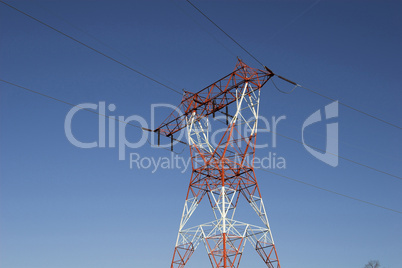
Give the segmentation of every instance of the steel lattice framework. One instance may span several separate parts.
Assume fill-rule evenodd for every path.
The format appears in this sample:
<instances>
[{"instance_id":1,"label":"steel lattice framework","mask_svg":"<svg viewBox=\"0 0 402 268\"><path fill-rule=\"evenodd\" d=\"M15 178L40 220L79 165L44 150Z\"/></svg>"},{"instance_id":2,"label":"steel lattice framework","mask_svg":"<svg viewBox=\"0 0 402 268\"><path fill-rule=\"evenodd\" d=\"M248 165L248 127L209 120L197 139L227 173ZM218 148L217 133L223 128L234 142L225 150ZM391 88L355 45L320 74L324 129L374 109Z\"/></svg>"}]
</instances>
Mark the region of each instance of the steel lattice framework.
<instances>
[{"instance_id":1,"label":"steel lattice framework","mask_svg":"<svg viewBox=\"0 0 402 268\"><path fill-rule=\"evenodd\" d=\"M199 244L203 241L207 251L212 267L238 267L246 241L249 241L261 257L266 265L271 268L280 268L280 265L264 205L253 167L254 160L260 97L260 89L274 74L267 69L263 70L251 68L239 60L233 72L197 93L185 92L180 107L181 114L173 113L155 130L158 134L173 138L174 134L186 127L192 162L192 174L185 202L172 261L171 268L180 268L184 267ZM240 196L245 198L262 221L262 227L253 225L235 220L234 216ZM186 224L200 203L206 196L216 218L212 221L196 226L188 228ZM217 144L212 144L209 134L210 123L209 116L215 117L215 113L223 113L226 117L226 127L220 134ZM233 109L233 114L229 115L229 104Z\"/></svg>"}]
</instances>

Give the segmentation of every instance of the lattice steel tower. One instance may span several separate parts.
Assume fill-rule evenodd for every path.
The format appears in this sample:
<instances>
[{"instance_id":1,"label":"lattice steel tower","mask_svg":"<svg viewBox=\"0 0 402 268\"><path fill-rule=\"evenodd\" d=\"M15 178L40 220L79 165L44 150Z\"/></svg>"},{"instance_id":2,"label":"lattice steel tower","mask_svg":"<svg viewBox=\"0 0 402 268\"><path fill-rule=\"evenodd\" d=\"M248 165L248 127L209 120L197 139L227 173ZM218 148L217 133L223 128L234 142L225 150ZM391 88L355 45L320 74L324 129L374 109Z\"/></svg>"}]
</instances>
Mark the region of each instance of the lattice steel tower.
<instances>
[{"instance_id":1,"label":"lattice steel tower","mask_svg":"<svg viewBox=\"0 0 402 268\"><path fill-rule=\"evenodd\" d=\"M184 267L202 240L207 250L209 258L213 267L238 267L246 241L250 242L269 268L280 268L280 264L278 259L267 216L253 167L255 151L260 95L260 88L274 75L269 69L263 70L251 68L239 60L233 72L211 85L196 93L184 91L183 99L179 106L181 113L174 112L154 131L158 133L158 142L161 134L174 140L173 135L186 127L192 162L192 174L187 194L171 265L171 268L180 268ZM240 196L245 198L263 222L261 227L235 220L235 212ZM186 224L200 203L207 196L215 217L213 221L189 228ZM213 143L209 134L212 120L207 119L216 114L223 114L226 122L224 129L220 131L218 141Z\"/></svg>"}]
</instances>

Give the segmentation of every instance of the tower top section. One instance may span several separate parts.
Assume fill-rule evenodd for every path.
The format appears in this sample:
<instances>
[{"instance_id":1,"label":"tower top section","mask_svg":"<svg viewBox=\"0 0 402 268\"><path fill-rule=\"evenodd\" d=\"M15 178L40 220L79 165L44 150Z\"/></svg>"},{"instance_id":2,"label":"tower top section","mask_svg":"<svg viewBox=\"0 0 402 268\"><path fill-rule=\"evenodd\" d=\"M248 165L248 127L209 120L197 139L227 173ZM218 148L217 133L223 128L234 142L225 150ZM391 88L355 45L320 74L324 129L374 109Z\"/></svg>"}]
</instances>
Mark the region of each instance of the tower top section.
<instances>
[{"instance_id":1,"label":"tower top section","mask_svg":"<svg viewBox=\"0 0 402 268\"><path fill-rule=\"evenodd\" d=\"M212 114L213 115L236 101L240 97L236 93L238 89L243 87L247 83L251 85L248 90L258 91L274 74L269 69L263 70L252 68L245 64L242 60L238 59L234 71L219 80L199 91L195 93L187 91L184 91L183 97L178 109L180 113L173 111L158 128L154 130L160 134L169 137L187 126L186 117L196 114L198 120L199 120Z\"/></svg>"}]
</instances>

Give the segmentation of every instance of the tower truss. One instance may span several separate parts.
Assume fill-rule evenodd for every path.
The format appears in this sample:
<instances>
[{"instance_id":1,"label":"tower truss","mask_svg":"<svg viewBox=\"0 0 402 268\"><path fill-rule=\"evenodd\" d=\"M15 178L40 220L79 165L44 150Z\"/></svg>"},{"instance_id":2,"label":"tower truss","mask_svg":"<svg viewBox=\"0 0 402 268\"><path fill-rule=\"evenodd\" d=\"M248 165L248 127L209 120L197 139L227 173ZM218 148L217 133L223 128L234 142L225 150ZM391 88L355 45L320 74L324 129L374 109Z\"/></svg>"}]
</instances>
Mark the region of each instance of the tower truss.
<instances>
[{"instance_id":1,"label":"tower truss","mask_svg":"<svg viewBox=\"0 0 402 268\"><path fill-rule=\"evenodd\" d=\"M260 96L260 89L274 74L267 69L262 70L252 68L239 60L233 72L200 91L195 93L184 91L183 99L179 106L181 113L174 112L155 130L158 134L169 137L173 140L173 136L182 129L186 129L187 139L190 150L192 165L192 173L187 193L172 261L171 268L183 268L199 245L203 242L213 268L222 267L226 268L239 267L244 247L248 241L261 257L268 268L281 268L262 198L253 167L255 152ZM245 198L260 219L261 226L253 225L235 220L235 212L240 198ZM210 204L214 216L213 220L196 226L188 227L188 221L202 200ZM216 114L223 115L225 127L211 136L211 115L214 119Z\"/></svg>"}]
</instances>

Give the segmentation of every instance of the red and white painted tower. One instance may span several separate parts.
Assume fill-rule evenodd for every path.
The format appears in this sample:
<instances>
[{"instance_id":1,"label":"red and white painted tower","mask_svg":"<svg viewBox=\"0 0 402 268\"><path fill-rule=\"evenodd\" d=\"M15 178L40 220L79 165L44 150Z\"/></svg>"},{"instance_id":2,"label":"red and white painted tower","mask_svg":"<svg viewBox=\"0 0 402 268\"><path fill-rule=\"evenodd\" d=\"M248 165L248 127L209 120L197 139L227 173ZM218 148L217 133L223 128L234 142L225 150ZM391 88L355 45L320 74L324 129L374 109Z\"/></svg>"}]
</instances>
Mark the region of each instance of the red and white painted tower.
<instances>
[{"instance_id":1,"label":"red and white painted tower","mask_svg":"<svg viewBox=\"0 0 402 268\"><path fill-rule=\"evenodd\" d=\"M261 257L266 265L271 268L280 268L279 261L264 205L253 167L254 162L260 95L260 89L274 74L267 69L263 70L251 68L239 60L233 72L197 93L185 92L182 101L179 106L181 113L173 112L155 132L171 138L180 130L186 129L188 142L192 160L192 174L187 194L171 265L171 268L180 268L184 267L199 244L203 241L213 267L239 267L244 247L247 241L251 244ZM235 213L238 202L243 196L261 220L262 226L257 226L235 220ZM190 227L186 225L199 204L204 199L210 203L215 219L209 222L199 225ZM215 118L215 114L224 115L225 128L218 133L219 139L214 132L213 138L217 142L211 142L210 132L211 124L210 116Z\"/></svg>"}]
</instances>

